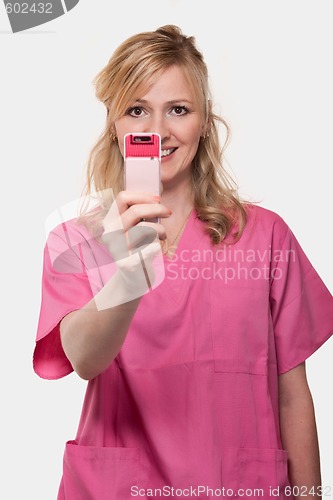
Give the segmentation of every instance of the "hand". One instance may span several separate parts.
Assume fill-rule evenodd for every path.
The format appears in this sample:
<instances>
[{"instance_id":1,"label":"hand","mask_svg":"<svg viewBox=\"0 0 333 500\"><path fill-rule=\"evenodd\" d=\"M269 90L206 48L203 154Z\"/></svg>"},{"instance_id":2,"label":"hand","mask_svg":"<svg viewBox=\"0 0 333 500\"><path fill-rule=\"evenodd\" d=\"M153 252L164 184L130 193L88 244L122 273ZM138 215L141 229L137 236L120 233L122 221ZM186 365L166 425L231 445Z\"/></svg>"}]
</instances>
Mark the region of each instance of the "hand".
<instances>
[{"instance_id":1,"label":"hand","mask_svg":"<svg viewBox=\"0 0 333 500\"><path fill-rule=\"evenodd\" d=\"M144 290L140 295L144 293L153 285L155 277L153 261L162 252L159 241L167 238L163 225L158 223L142 221L143 219L164 218L171 216L171 210L159 203L159 198L148 193L142 193L122 191L116 197L102 223L104 230L102 239L108 248L119 270L132 293Z\"/></svg>"}]
</instances>

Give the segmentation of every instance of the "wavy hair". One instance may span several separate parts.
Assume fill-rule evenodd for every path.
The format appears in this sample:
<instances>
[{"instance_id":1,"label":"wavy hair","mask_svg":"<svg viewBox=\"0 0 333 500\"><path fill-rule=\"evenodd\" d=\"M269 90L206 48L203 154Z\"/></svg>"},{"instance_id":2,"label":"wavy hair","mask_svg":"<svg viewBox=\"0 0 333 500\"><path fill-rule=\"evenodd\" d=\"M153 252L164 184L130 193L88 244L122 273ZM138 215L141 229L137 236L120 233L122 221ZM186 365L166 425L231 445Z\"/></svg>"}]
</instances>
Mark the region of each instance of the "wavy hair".
<instances>
[{"instance_id":1,"label":"wavy hair","mask_svg":"<svg viewBox=\"0 0 333 500\"><path fill-rule=\"evenodd\" d=\"M233 230L234 241L239 240L246 223L246 204L240 200L236 183L223 167L223 155L230 138L230 130L224 119L213 112L211 94L208 82L208 71L201 52L196 48L194 36L184 36L179 27L172 25L159 27L156 31L139 33L125 40L115 51L107 64L93 81L98 99L107 107L106 127L89 155L85 193L89 195L94 189L97 193L112 189L115 196L123 189L123 159L117 143L112 140L114 132L114 122L126 113L132 102L146 93L154 82L167 68L176 65L182 69L201 113L202 123L206 124L207 132L201 139L193 162L192 175L192 183L194 195L194 205L198 218L203 221L213 244L218 244ZM226 128L226 140L221 148L218 130L219 123ZM105 212L111 201L105 198L101 201Z\"/></svg>"}]
</instances>

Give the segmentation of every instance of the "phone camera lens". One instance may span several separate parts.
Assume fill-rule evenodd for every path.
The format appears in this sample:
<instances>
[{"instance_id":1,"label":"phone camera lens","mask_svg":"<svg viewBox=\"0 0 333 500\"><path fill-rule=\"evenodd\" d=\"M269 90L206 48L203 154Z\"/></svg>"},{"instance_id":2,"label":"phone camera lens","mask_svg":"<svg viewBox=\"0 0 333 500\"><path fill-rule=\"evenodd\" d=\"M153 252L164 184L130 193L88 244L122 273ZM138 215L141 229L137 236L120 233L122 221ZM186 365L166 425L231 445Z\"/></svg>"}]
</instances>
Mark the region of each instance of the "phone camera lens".
<instances>
[{"instance_id":1,"label":"phone camera lens","mask_svg":"<svg viewBox=\"0 0 333 500\"><path fill-rule=\"evenodd\" d=\"M151 142L151 136L135 136L134 138L134 142L140 143L143 142Z\"/></svg>"}]
</instances>

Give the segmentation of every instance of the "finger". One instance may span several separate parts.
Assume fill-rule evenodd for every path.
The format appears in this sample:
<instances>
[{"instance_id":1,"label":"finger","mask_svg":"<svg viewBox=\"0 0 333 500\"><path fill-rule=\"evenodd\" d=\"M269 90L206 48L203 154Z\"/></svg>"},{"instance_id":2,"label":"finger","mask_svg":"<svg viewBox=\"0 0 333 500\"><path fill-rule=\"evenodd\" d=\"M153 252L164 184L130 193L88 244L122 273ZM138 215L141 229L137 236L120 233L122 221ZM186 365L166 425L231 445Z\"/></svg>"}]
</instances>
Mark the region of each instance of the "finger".
<instances>
[{"instance_id":1,"label":"finger","mask_svg":"<svg viewBox=\"0 0 333 500\"><path fill-rule=\"evenodd\" d=\"M137 252L142 250L156 240L158 240L158 236L157 232L154 227L150 227L139 224L131 228L127 233L128 244L130 252Z\"/></svg>"},{"instance_id":2,"label":"finger","mask_svg":"<svg viewBox=\"0 0 333 500\"><path fill-rule=\"evenodd\" d=\"M102 236L102 241L107 248L112 256L114 261L120 260L127 257L129 254L129 247L127 235L125 234L123 230L119 230L121 231L104 232Z\"/></svg>"},{"instance_id":3,"label":"finger","mask_svg":"<svg viewBox=\"0 0 333 500\"><path fill-rule=\"evenodd\" d=\"M160 240L164 240L167 238L166 231L163 225L159 223L151 222L147 221L143 219L135 226L138 227L145 227L152 228L157 234L158 239Z\"/></svg>"},{"instance_id":4,"label":"finger","mask_svg":"<svg viewBox=\"0 0 333 500\"><path fill-rule=\"evenodd\" d=\"M158 204L160 201L160 197L148 192L141 192L127 191L128 190L119 192L115 200L117 204L120 215L121 214L133 205L139 204L152 203Z\"/></svg>"},{"instance_id":5,"label":"finger","mask_svg":"<svg viewBox=\"0 0 333 500\"><path fill-rule=\"evenodd\" d=\"M156 208L159 204L160 198L148 193L137 193L125 191L121 191L118 195L108 211L108 212L103 220L103 226L106 231L126 230L133 225L138 223L141 219L146 218L145 212L140 209L132 208L133 207L137 207L138 204L152 205ZM121 216L129 209L132 209L132 214L134 217L131 221L131 218L127 219L125 226Z\"/></svg>"},{"instance_id":6,"label":"finger","mask_svg":"<svg viewBox=\"0 0 333 500\"><path fill-rule=\"evenodd\" d=\"M122 215L122 221L125 232L131 227L141 222L145 219L147 220L157 218L167 218L172 214L171 210L164 205L160 204L144 203L146 204L137 204L133 205L126 210Z\"/></svg>"}]
</instances>

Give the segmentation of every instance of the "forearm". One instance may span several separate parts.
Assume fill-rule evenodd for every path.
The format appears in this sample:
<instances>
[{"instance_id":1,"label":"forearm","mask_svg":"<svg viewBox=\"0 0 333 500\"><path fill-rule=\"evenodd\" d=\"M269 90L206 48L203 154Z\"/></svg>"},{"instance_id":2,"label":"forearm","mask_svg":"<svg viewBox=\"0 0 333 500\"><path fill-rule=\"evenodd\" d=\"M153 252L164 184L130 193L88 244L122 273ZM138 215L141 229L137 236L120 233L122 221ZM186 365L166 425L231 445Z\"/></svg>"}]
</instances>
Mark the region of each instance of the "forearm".
<instances>
[{"instance_id":1,"label":"forearm","mask_svg":"<svg viewBox=\"0 0 333 500\"><path fill-rule=\"evenodd\" d=\"M296 498L321 498L320 492L321 480L319 450L314 408L311 394L307 386L304 385L294 397L280 397L280 417L281 435L283 447L288 451L289 461L289 478ZM300 496L296 494L299 490Z\"/></svg>"},{"instance_id":2,"label":"forearm","mask_svg":"<svg viewBox=\"0 0 333 500\"><path fill-rule=\"evenodd\" d=\"M147 288L146 282L141 285L146 287L139 290L137 282L135 287L125 283L122 277L118 272L93 299L81 309L71 313L63 319L60 325L61 340L65 354L80 377L87 380L91 379L106 369L117 355L126 337L130 324L139 304L141 297Z\"/></svg>"}]
</instances>

